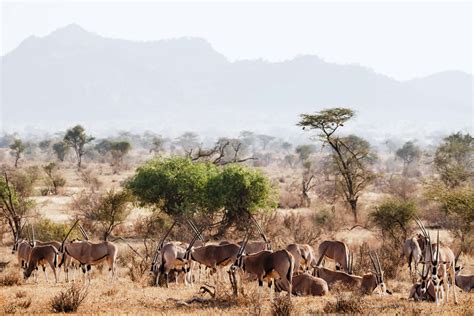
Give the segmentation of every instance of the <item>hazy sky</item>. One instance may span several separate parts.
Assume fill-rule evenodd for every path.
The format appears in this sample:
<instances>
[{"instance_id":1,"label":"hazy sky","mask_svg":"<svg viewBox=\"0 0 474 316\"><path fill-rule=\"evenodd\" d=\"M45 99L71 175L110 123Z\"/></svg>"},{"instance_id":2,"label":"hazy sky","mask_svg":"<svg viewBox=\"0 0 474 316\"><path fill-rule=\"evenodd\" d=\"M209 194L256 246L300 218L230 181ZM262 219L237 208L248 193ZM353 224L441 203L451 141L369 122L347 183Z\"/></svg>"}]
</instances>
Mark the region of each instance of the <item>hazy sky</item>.
<instances>
[{"instance_id":1,"label":"hazy sky","mask_svg":"<svg viewBox=\"0 0 474 316\"><path fill-rule=\"evenodd\" d=\"M20 42L30 35L44 36L56 29L75 22L87 30L109 37L137 40L156 40L186 36L202 37L208 40L214 48L231 60L260 58L271 61L279 61L303 54L315 54L327 61L341 63L357 63L371 68L376 71L401 80L428 75L435 72L447 70L460 70L473 74L473 6L471 2L457 3L447 2L423 3L376 3L372 2L328 3L288 3L276 2L251 3L211 2L171 3L147 1L139 3L110 1L100 2L91 1L76 3L63 1L43 3L39 1L23 2L1 1L1 56L16 48Z\"/></svg>"}]
</instances>

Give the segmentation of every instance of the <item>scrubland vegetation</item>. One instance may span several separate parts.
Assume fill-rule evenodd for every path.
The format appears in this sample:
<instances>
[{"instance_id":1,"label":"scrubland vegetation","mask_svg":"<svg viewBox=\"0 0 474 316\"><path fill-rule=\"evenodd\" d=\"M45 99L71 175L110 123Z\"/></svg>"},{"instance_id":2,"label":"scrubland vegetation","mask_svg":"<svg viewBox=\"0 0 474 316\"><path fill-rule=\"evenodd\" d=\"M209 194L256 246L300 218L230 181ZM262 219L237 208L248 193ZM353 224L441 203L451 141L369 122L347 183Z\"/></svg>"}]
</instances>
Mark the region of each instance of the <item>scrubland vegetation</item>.
<instances>
[{"instance_id":1,"label":"scrubland vegetation","mask_svg":"<svg viewBox=\"0 0 474 316\"><path fill-rule=\"evenodd\" d=\"M213 144L204 144L197 133L187 132L174 139L148 132L140 135L126 131L105 139L98 138L79 125L50 137L33 137L22 139L17 135L3 135L0 140L0 159L2 166L0 181L0 260L5 266L0 273L0 313L74 312L85 313L140 313L145 312L182 313L318 314L323 313L441 313L461 315L473 315L474 297L468 293L460 293L458 306L451 303L438 306L432 303L407 300L412 283L406 259L400 255L403 242L420 232L413 219L418 216L433 235L439 230L441 242L457 253L462 250L463 274L473 274L474 168L474 141L471 135L460 132L448 135L434 146L421 147L415 138L399 145L388 139L384 144L371 144L361 136L344 134L344 124L355 115L351 110L336 108L302 116L299 125L315 138L305 143L293 144L284 139L243 131L236 137L218 137ZM185 219L192 219L200 227L218 223L203 233L209 242L224 240L241 241L252 223L252 216L259 222L275 250L292 243L307 243L316 249L321 240L334 239L344 241L354 254L354 274L361 275L372 270L368 253L377 249L384 270L387 287L394 293L390 296L362 295L338 286L326 297L293 297L290 302L282 295L273 302L256 300L257 282L247 282L243 295L234 298L227 276L216 285L214 296L204 292L197 286L185 287L181 280L167 288L155 287L149 272L154 251L164 231L177 221L168 239L189 242L194 234ZM92 284L74 283L46 284L40 270L37 285L32 279L22 280L16 258L11 252L14 241L22 238L31 239L31 225L35 230L35 238L41 240L62 240L77 218L92 240L109 240L119 244L117 279L111 283L105 267L92 267ZM68 239L83 239L81 232L74 229ZM252 230L252 239L260 239L258 231Z\"/></svg>"}]
</instances>

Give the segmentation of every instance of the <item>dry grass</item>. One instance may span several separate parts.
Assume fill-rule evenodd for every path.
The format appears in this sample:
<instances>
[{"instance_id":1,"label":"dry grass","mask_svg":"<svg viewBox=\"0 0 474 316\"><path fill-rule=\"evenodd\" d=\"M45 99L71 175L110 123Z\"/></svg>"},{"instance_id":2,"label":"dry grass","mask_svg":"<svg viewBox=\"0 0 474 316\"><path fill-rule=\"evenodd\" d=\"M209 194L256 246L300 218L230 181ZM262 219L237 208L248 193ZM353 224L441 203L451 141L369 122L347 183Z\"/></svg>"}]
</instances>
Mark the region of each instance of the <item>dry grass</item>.
<instances>
[{"instance_id":1,"label":"dry grass","mask_svg":"<svg viewBox=\"0 0 474 316\"><path fill-rule=\"evenodd\" d=\"M141 266L138 257L126 255L131 252L125 245L119 244L120 259L118 263L117 279L111 283L107 270L101 271L94 266L92 282L88 289L87 299L83 300L77 312L96 314L149 314L159 312L165 314L237 314L270 315L340 313L389 314L429 314L474 315L474 294L460 293L459 298L460 304L454 305L450 296L451 303L437 307L434 303L408 301L407 297L411 285L405 263L399 267L400 271L393 271L398 280L386 279L387 285L395 293L391 296L366 296L360 299L345 287L337 288L325 297L292 297L290 302L286 301L286 292L280 297L276 295L274 304L270 304L268 297L268 287L264 287L260 299L256 282L245 284L244 291L237 298L232 296L232 291L228 282L218 284L215 297L200 293L200 284L189 287L172 282L169 289L149 286L148 264ZM26 282L22 281L16 261L9 247L0 247L0 259L11 262L5 270L0 273L0 313L46 314L52 312L51 300L70 289L70 285L62 282L57 284L46 284L42 273L39 274L39 281L36 285L31 279ZM119 174L114 174L108 166L88 163L87 170L93 169L98 171L81 176L72 164L63 170L67 183L62 196L35 197L40 214L58 222L68 221L72 215L70 204L74 197L88 185L101 190L119 187L121 182L133 172L133 168ZM282 247L293 239L304 240L319 232L317 225L324 226L318 222L314 222L315 209L281 209L276 212L275 218L265 228L271 236L275 248ZM353 226L351 217L337 205L335 223L331 230L322 232L318 239L335 238L347 242L355 253L356 271L361 274L370 269L370 263L359 259L360 246L366 243L373 249L380 247L380 242L372 231L359 227L349 230ZM291 214L298 214L311 221L313 232L299 236L290 230L298 227L285 227L283 220ZM271 166L263 170L273 177L282 178L282 186L296 181L294 169L289 171ZM149 212L143 209L134 209L124 226L132 233L135 221ZM363 199L367 204L377 200L379 193L367 193ZM463 257L467 274L474 273L473 267L468 264L473 258ZM289 190L288 203L295 203L298 196ZM384 266L390 256L379 253ZM311 196L314 206L321 204L315 196ZM443 240L451 241L446 233L442 232ZM81 272L76 272L76 280L82 280ZM132 245L139 249L141 241Z\"/></svg>"}]
</instances>

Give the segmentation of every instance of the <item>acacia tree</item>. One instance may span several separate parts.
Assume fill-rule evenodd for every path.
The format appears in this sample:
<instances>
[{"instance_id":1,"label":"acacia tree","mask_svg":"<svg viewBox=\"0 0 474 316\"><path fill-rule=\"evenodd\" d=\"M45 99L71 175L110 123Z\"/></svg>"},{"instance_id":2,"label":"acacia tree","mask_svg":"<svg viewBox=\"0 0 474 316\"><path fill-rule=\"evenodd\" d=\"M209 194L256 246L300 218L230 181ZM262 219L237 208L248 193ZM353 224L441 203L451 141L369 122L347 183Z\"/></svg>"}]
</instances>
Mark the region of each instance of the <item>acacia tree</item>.
<instances>
[{"instance_id":1,"label":"acacia tree","mask_svg":"<svg viewBox=\"0 0 474 316\"><path fill-rule=\"evenodd\" d=\"M22 155L26 148L26 145L20 140L22 139L14 139L13 143L8 147L11 149L11 152L14 157L15 161L14 165L16 169L17 167L18 169L18 162L21 158Z\"/></svg>"},{"instance_id":2,"label":"acacia tree","mask_svg":"<svg viewBox=\"0 0 474 316\"><path fill-rule=\"evenodd\" d=\"M204 205L208 205L206 189L208 180L217 174L217 166L206 162L192 162L191 159L182 157L174 157L165 159L159 158L151 160L144 165L138 168L136 174L127 182L126 186L135 197L141 206L148 206L161 211L173 217L177 218L187 214L191 214L202 209Z\"/></svg>"},{"instance_id":3,"label":"acacia tree","mask_svg":"<svg viewBox=\"0 0 474 316\"><path fill-rule=\"evenodd\" d=\"M105 139L95 146L95 148L102 156L110 158L110 164L113 168L115 174L120 169L123 163L124 158L131 149L131 145L129 141L113 141Z\"/></svg>"},{"instance_id":4,"label":"acacia tree","mask_svg":"<svg viewBox=\"0 0 474 316\"><path fill-rule=\"evenodd\" d=\"M85 133L85 129L80 125L76 125L76 126L72 128L67 130L63 140L65 144L69 147L73 148L76 155L78 168L81 168L82 158L85 153L85 145L89 143L95 139L93 137L89 136Z\"/></svg>"},{"instance_id":5,"label":"acacia tree","mask_svg":"<svg viewBox=\"0 0 474 316\"><path fill-rule=\"evenodd\" d=\"M369 170L369 165L376 157L371 151L369 143L360 137L353 135L345 137L340 137L334 133L355 115L351 109L343 108L333 108L327 109L315 114L302 114L299 124L303 129L316 130L320 131L318 135L323 144L329 146L331 154L334 170L336 174L338 186L351 209L355 222L358 223L357 203L361 193L370 182L374 179L374 174Z\"/></svg>"},{"instance_id":6,"label":"acacia tree","mask_svg":"<svg viewBox=\"0 0 474 316\"><path fill-rule=\"evenodd\" d=\"M113 230L119 225L124 222L130 213L131 209L130 208L131 197L130 193L125 190L117 192L113 190L110 190L103 195L100 200L96 215L96 219L102 227L102 232L103 240L107 241Z\"/></svg>"},{"instance_id":7,"label":"acacia tree","mask_svg":"<svg viewBox=\"0 0 474 316\"><path fill-rule=\"evenodd\" d=\"M232 225L238 223L245 224L236 227L248 227L249 220L251 215L261 211L270 210L276 206L277 194L267 177L262 174L259 170L236 164L230 164L222 169L222 171L209 180L207 191L208 196L207 200L211 209L218 210L223 210L223 222L216 236L220 236Z\"/></svg>"},{"instance_id":8,"label":"acacia tree","mask_svg":"<svg viewBox=\"0 0 474 316\"><path fill-rule=\"evenodd\" d=\"M266 149L269 143L273 141L276 138L273 136L262 134L259 135L257 135L257 138L260 142L263 150L267 150Z\"/></svg>"},{"instance_id":9,"label":"acacia tree","mask_svg":"<svg viewBox=\"0 0 474 316\"><path fill-rule=\"evenodd\" d=\"M396 156L402 160L404 168L403 169L403 175L407 176L408 169L411 164L417 161L418 161L421 156L421 151L418 146L415 145L412 141L408 141L400 148L396 151Z\"/></svg>"},{"instance_id":10,"label":"acacia tree","mask_svg":"<svg viewBox=\"0 0 474 316\"><path fill-rule=\"evenodd\" d=\"M53 188L47 190L51 192L55 195L59 194L58 193L58 189L66 184L66 179L59 174L58 171L58 166L53 162L52 162L42 167L47 176L47 180L48 186L52 187Z\"/></svg>"},{"instance_id":11,"label":"acacia tree","mask_svg":"<svg viewBox=\"0 0 474 316\"><path fill-rule=\"evenodd\" d=\"M439 175L441 180L447 187L452 188L459 186L474 176L474 139L469 133L463 135L460 131L445 138L443 143L439 145L435 153L434 166Z\"/></svg>"}]
</instances>

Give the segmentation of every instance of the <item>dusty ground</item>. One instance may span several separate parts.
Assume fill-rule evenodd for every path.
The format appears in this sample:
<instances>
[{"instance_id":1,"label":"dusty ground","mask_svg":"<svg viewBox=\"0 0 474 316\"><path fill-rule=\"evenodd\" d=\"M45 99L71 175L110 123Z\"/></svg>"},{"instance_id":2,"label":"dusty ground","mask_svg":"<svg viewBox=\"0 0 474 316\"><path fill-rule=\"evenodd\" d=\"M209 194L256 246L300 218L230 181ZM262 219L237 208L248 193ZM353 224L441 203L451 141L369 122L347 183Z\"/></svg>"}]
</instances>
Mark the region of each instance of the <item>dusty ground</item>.
<instances>
[{"instance_id":1,"label":"dusty ground","mask_svg":"<svg viewBox=\"0 0 474 316\"><path fill-rule=\"evenodd\" d=\"M169 289L148 286L146 281L132 282L126 266L122 265L118 270L118 278L112 283L106 269L101 272L95 268L92 283L87 287L88 294L86 299L78 309L77 313L130 313L137 314L152 313L175 314L187 314L191 312L198 314L270 314L273 308L268 299L268 292L265 287L261 300L257 300L258 294L256 283L249 283L245 285L245 294L237 299L231 296L231 290L227 282L219 283L217 298L212 298L208 295L199 294L199 286L187 287L182 284L171 284ZM376 314L380 313L397 314L419 314L434 313L456 315L474 315L474 293L459 293L459 305L451 303L437 307L434 303L422 303L410 301L406 298L410 286L409 282L388 281L388 285L395 293L391 296L385 296L381 297L377 295L362 297L354 296L349 293L332 293L325 297L292 297L293 313L298 314L316 314L323 313L327 304L336 302L340 297L347 297L351 304L356 304L364 314ZM31 279L18 285L10 286L0 286L0 313L52 313L51 299L62 290L70 286L63 281L63 274L59 284L46 284L43 273L40 273L38 283ZM6 274L19 271L16 261L9 248L2 247L0 251L2 261L11 261L10 266L4 272L0 273L0 278L4 278ZM201 298L202 300L189 303L192 298ZM31 302L28 307L24 302L30 300ZM123 247L120 251L127 251ZM82 280L77 282L82 285ZM49 276L53 278L50 271Z\"/></svg>"},{"instance_id":2,"label":"dusty ground","mask_svg":"<svg viewBox=\"0 0 474 316\"><path fill-rule=\"evenodd\" d=\"M88 294L86 299L78 309L77 313L119 313L142 314L146 313L185 314L191 313L202 314L271 314L274 307L269 303L267 290L262 298L258 301L257 286L253 283L245 285L245 295L238 298L232 297L230 288L227 282L220 285L216 298L212 298L208 295L199 294L199 286L185 288L183 284L171 284L169 289L148 286L146 280L133 282L129 274L130 264L126 255L121 255L118 266L118 277L112 284L105 268L103 273L94 268L93 282L87 288ZM350 306L355 304L361 314L429 314L474 315L474 294L459 293L459 305L450 304L437 307L435 304L408 301L407 298L411 284L405 277L402 281L387 280L388 287L393 290L394 295L381 297L377 295L363 297L355 296L348 293L332 293L325 297L292 297L293 314L319 314L325 311L336 311L328 308L328 304L334 303L342 298L347 298ZM60 284L46 284L42 273L40 273L38 285L31 280L12 286L0 286L0 313L52 313L51 299L71 285L64 283L62 275ZM70 206L74 195L86 186L74 166L63 166L62 170L67 180L67 184L60 196L43 196L37 195L33 197L37 204L37 211L42 216L58 222L68 221L74 213ZM133 173L133 167L119 174L113 174L107 165L89 164L86 169L91 169L100 181L102 190L120 186L121 182ZM378 242L375 234L362 228L348 229L343 225L341 230L333 233L333 237L347 242L355 249L365 241L375 246ZM0 246L0 262L10 262L8 266L0 275L0 281L12 273L20 273L15 258L8 247ZM280 168L266 170L273 178L286 177L286 183L292 182L294 176ZM127 221L126 226L132 225L135 220L148 212L138 208L133 210ZM313 211L308 209L284 210L277 210L285 215L293 212L301 214ZM447 232L442 232L441 238L448 243L452 242ZM119 248L122 254L131 252L124 244ZM467 265L465 273L474 273L474 267ZM192 298L200 298L203 300L187 303ZM378 199L374 194L369 194L370 200ZM6 235L6 243L10 236ZM347 314L352 310L345 310Z\"/></svg>"}]
</instances>

